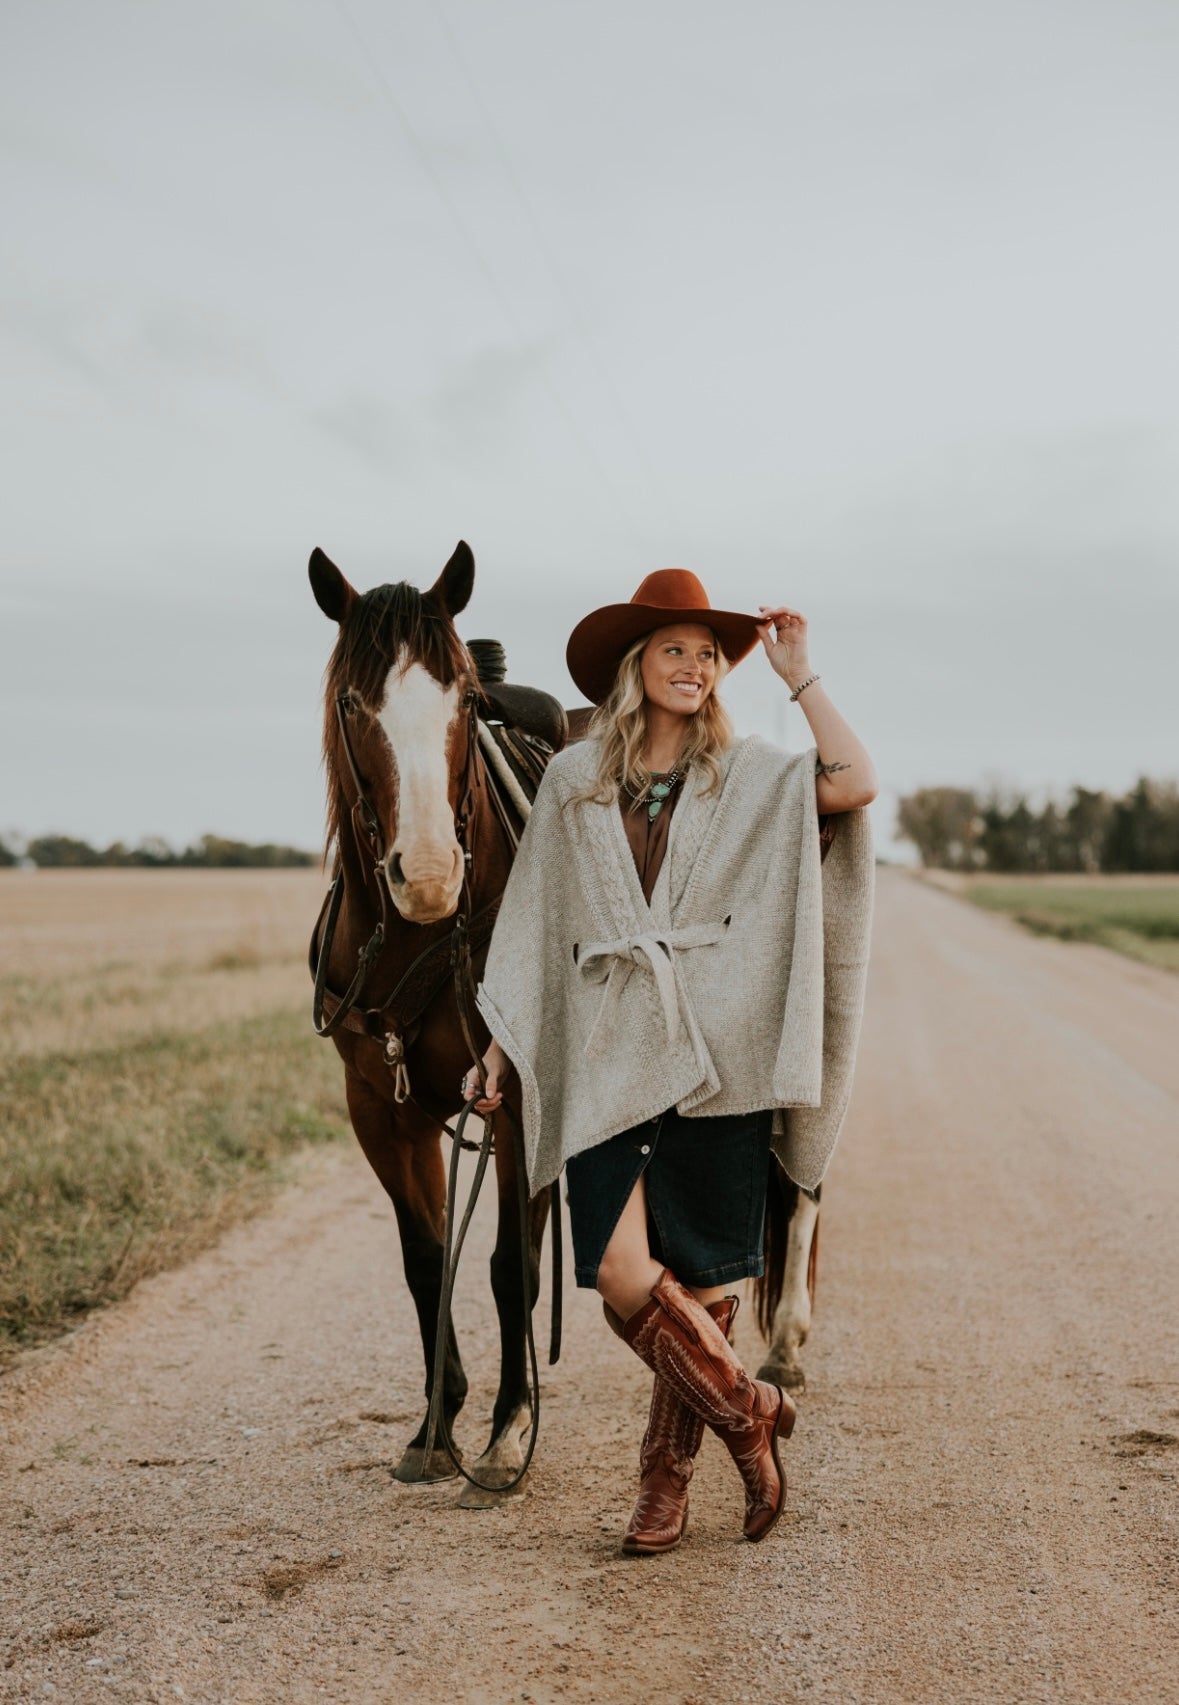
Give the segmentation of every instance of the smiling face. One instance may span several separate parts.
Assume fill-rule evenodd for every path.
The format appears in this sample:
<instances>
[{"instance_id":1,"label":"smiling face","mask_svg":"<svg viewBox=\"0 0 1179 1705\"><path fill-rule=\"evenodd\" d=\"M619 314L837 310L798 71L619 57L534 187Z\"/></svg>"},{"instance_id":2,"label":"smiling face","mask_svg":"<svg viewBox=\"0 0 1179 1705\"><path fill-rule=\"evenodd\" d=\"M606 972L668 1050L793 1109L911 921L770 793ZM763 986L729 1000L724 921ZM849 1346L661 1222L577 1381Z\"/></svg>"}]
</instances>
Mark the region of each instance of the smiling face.
<instances>
[{"instance_id":1,"label":"smiling face","mask_svg":"<svg viewBox=\"0 0 1179 1705\"><path fill-rule=\"evenodd\" d=\"M661 628L652 633L641 656L641 671L645 697L649 705L686 717L699 710L713 690L717 678L718 650L712 630L703 624L685 623Z\"/></svg>"}]
</instances>

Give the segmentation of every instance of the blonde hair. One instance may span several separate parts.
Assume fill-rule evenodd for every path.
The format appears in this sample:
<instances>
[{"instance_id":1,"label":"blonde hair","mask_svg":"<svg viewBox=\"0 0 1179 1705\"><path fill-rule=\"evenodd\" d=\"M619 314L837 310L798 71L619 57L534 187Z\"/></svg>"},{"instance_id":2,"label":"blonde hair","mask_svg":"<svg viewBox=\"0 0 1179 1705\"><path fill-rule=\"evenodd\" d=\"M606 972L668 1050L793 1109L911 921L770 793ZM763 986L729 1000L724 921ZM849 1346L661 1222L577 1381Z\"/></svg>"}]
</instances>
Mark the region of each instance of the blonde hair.
<instances>
[{"instance_id":1,"label":"blonde hair","mask_svg":"<svg viewBox=\"0 0 1179 1705\"><path fill-rule=\"evenodd\" d=\"M621 658L612 690L592 714L586 736L599 742L597 772L592 786L573 796L570 802L616 803L623 787L640 796L648 789L652 774L640 760L647 736L646 702L640 662L651 635L646 634L634 642ZM715 791L720 781L719 755L733 742L734 732L729 714L717 696L717 688L729 667L714 633L717 668L713 689L699 709L685 719L685 737L677 765L681 771L695 765L708 777L707 794Z\"/></svg>"}]
</instances>

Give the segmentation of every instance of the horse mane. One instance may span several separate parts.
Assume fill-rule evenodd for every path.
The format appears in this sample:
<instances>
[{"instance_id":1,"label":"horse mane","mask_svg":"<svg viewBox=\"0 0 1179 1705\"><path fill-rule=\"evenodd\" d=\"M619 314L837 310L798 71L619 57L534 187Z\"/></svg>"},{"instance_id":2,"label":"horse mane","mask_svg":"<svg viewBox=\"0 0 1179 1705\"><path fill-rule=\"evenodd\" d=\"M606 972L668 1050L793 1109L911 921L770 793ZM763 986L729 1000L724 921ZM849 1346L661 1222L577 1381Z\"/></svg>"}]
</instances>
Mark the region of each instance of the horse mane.
<instances>
[{"instance_id":1,"label":"horse mane","mask_svg":"<svg viewBox=\"0 0 1179 1705\"><path fill-rule=\"evenodd\" d=\"M406 663L419 662L445 687L473 674L471 659L450 618L434 599L406 581L379 586L358 597L342 626L324 675L324 711L323 752L328 785L328 805L325 865L336 847L349 809L341 784L336 703L339 695L351 688L370 708L379 699L390 671L399 657Z\"/></svg>"}]
</instances>

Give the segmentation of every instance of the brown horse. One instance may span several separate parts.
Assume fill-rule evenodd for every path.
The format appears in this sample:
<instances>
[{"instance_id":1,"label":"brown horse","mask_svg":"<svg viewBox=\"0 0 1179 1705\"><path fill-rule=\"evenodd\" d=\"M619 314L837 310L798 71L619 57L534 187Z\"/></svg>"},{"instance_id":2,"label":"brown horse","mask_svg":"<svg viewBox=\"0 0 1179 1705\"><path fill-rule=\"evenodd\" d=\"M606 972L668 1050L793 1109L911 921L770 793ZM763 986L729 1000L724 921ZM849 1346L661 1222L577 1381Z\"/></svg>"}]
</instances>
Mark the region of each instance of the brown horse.
<instances>
[{"instance_id":1,"label":"brown horse","mask_svg":"<svg viewBox=\"0 0 1179 1705\"><path fill-rule=\"evenodd\" d=\"M328 797L328 853L337 877L313 938L312 963L320 965L316 1007L344 1062L347 1105L360 1146L395 1208L408 1286L418 1315L426 1371L425 1400L431 1397L443 1260L446 1190L440 1122L459 1111L461 1079L472 1061L463 1025L481 1053L490 1039L477 1013L461 1013L452 967L456 910L468 922L472 972L478 978L514 850L511 826L493 807L477 736L476 713L483 699L473 660L452 624L472 596L475 559L461 542L434 585L424 593L405 582L358 593L318 548L308 568L316 602L340 630L325 676L324 748ZM525 1329L537 1292L540 1247L550 1200L547 1188L528 1207L528 1288L525 1284L513 1143L496 1141L498 1228L490 1274L501 1340L500 1377L487 1447L474 1469L484 1486L504 1486L520 1468L531 1415L525 1365ZM394 1472L403 1482L445 1478L455 1471L441 1447L427 1456L424 1418ZM446 1344L441 1418L448 1435L468 1391L453 1328ZM475 1505L494 1498L467 1487L461 1502Z\"/></svg>"}]
</instances>

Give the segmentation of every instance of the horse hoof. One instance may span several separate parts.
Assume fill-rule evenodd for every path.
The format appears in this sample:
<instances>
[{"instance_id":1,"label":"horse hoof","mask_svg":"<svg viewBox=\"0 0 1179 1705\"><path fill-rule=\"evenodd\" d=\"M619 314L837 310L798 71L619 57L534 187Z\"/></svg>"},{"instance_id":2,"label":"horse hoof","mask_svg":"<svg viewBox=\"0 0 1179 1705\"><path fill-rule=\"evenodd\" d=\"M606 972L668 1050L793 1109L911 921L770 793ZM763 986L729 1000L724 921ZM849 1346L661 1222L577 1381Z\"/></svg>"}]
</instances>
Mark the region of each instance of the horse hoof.
<instances>
[{"instance_id":1,"label":"horse hoof","mask_svg":"<svg viewBox=\"0 0 1179 1705\"><path fill-rule=\"evenodd\" d=\"M797 1363L786 1364L771 1359L765 1362L757 1373L757 1379L777 1385L787 1392L799 1394L806 1392L806 1377L803 1368Z\"/></svg>"},{"instance_id":2,"label":"horse hoof","mask_svg":"<svg viewBox=\"0 0 1179 1705\"><path fill-rule=\"evenodd\" d=\"M490 1509L499 1507L508 1499L522 1494L527 1485L528 1475L509 1491L501 1489L513 1478L514 1470L490 1468L481 1471L477 1465L474 1471L487 1485L477 1486L466 1483L457 1501L457 1507L465 1509Z\"/></svg>"},{"instance_id":3,"label":"horse hoof","mask_svg":"<svg viewBox=\"0 0 1179 1705\"><path fill-rule=\"evenodd\" d=\"M420 1484L431 1483L455 1478L458 1472L445 1449L435 1449L427 1460L423 1447L409 1446L393 1471L393 1479L406 1484Z\"/></svg>"}]
</instances>

